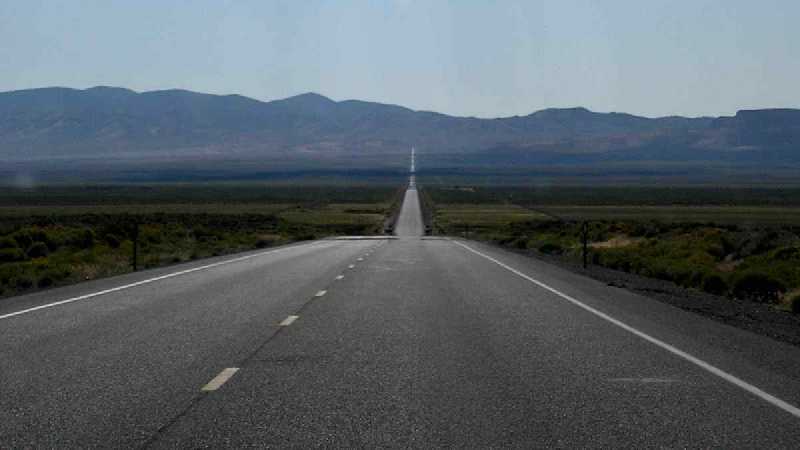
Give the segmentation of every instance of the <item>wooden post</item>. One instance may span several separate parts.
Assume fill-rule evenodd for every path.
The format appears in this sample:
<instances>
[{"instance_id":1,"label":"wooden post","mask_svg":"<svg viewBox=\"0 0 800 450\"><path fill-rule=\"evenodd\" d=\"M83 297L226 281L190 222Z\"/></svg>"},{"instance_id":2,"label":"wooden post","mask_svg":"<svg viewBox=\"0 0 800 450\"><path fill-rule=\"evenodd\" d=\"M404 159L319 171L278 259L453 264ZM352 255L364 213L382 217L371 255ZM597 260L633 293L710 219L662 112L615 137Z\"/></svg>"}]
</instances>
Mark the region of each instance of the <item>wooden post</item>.
<instances>
[{"instance_id":1,"label":"wooden post","mask_svg":"<svg viewBox=\"0 0 800 450\"><path fill-rule=\"evenodd\" d=\"M587 268L588 258L588 222L584 221L582 224L581 232L582 238L582 246L583 268L585 269Z\"/></svg>"},{"instance_id":2,"label":"wooden post","mask_svg":"<svg viewBox=\"0 0 800 450\"><path fill-rule=\"evenodd\" d=\"M133 255L132 262L133 272L137 271L138 267L138 246L139 226L138 222L134 222L133 239Z\"/></svg>"}]
</instances>

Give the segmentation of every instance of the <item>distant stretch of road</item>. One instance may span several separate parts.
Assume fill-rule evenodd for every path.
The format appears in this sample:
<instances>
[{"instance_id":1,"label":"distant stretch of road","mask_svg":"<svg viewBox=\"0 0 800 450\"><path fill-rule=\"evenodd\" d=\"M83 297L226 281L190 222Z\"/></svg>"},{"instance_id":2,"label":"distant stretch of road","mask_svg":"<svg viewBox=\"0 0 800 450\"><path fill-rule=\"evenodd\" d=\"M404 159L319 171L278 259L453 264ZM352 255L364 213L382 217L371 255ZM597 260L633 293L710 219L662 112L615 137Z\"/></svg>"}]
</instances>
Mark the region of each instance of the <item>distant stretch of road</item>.
<instances>
[{"instance_id":1,"label":"distant stretch of road","mask_svg":"<svg viewBox=\"0 0 800 450\"><path fill-rule=\"evenodd\" d=\"M800 435L800 349L721 324L535 260L471 241L423 237L417 190L410 183L393 238L322 240L116 277L0 301L0 448L53 447L330 447L700 447L797 448Z\"/></svg>"}]
</instances>

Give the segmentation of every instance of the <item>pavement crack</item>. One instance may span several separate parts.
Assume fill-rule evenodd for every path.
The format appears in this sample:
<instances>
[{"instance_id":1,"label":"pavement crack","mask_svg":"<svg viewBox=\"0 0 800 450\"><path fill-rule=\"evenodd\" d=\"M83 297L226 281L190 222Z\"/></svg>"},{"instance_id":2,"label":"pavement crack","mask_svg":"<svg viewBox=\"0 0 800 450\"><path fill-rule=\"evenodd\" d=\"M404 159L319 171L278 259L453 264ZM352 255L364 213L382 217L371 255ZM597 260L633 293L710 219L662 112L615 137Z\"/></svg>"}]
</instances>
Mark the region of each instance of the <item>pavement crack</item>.
<instances>
[{"instance_id":1,"label":"pavement crack","mask_svg":"<svg viewBox=\"0 0 800 450\"><path fill-rule=\"evenodd\" d=\"M176 424L193 409L200 404L201 401L213 393L213 391L205 391L199 390L198 392L181 411L156 430L141 446L142 449L149 448L168 432L170 428ZM256 356L274 339L289 327L277 325L274 332L270 335L245 357L241 361L237 366L240 370L252 365L253 362L259 362ZM312 295L292 314L298 317L313 302L322 298L322 296ZM323 289L317 292L326 292L326 294L333 284L330 281Z\"/></svg>"}]
</instances>

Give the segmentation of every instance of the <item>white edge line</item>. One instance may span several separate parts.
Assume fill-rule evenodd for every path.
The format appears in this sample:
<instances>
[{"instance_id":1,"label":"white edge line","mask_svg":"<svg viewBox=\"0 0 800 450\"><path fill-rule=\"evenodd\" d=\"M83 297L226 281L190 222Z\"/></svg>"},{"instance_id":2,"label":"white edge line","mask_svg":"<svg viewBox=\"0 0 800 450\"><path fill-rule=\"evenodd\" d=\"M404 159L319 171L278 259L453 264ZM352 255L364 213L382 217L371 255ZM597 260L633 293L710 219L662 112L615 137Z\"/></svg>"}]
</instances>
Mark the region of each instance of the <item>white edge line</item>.
<instances>
[{"instance_id":1,"label":"white edge line","mask_svg":"<svg viewBox=\"0 0 800 450\"><path fill-rule=\"evenodd\" d=\"M204 386L200 389L207 392L217 390L233 376L240 368L226 368Z\"/></svg>"},{"instance_id":2,"label":"white edge line","mask_svg":"<svg viewBox=\"0 0 800 450\"><path fill-rule=\"evenodd\" d=\"M6 319L36 311L79 301L123 290L178 276L219 266L250 259L268 254L280 252L301 247L308 244L304 245L275 249L218 262L155 277L124 285L58 301L2 315L0 315L0 320ZM309 245L315 245L319 242L314 242Z\"/></svg>"},{"instance_id":3,"label":"white edge line","mask_svg":"<svg viewBox=\"0 0 800 450\"><path fill-rule=\"evenodd\" d=\"M743 380L675 347L626 324L580 301L501 262L496 259L455 240L450 241L492 262L552 293L595 315L647 341L673 354L682 358L707 371L727 381L800 419L800 408L778 398Z\"/></svg>"},{"instance_id":4,"label":"white edge line","mask_svg":"<svg viewBox=\"0 0 800 450\"><path fill-rule=\"evenodd\" d=\"M290 325L300 317L296 315L290 315L281 322L280 322L279 326L285 327Z\"/></svg>"},{"instance_id":5,"label":"white edge line","mask_svg":"<svg viewBox=\"0 0 800 450\"><path fill-rule=\"evenodd\" d=\"M326 295L327 291L325 290L319 290L315 295L315 297L321 297L325 295Z\"/></svg>"}]
</instances>

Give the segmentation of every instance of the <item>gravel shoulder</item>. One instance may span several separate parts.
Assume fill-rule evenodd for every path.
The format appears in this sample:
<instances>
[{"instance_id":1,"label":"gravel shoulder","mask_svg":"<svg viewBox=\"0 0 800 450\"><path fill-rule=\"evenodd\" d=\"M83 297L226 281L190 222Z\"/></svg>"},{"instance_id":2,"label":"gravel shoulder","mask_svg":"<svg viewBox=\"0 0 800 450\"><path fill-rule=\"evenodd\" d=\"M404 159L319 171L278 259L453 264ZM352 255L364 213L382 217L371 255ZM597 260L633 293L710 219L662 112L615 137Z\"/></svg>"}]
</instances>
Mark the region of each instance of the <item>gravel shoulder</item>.
<instances>
[{"instance_id":1,"label":"gravel shoulder","mask_svg":"<svg viewBox=\"0 0 800 450\"><path fill-rule=\"evenodd\" d=\"M587 276L615 287L625 289L679 308L696 313L717 321L800 347L800 316L784 311L779 310L770 305L727 298L692 289L688 289L668 281L660 280L594 265L584 269L578 261L557 256L543 254L532 250L521 250L487 243L503 250L510 251L553 264L576 273Z\"/></svg>"}]
</instances>

